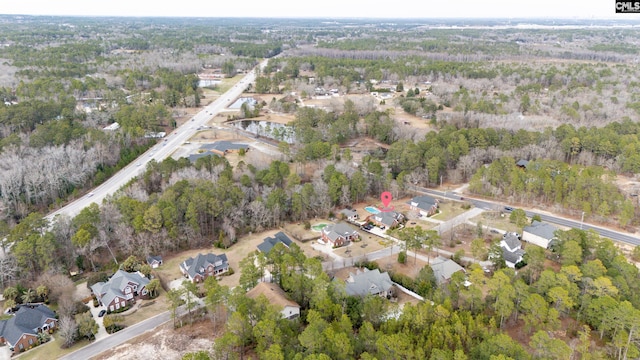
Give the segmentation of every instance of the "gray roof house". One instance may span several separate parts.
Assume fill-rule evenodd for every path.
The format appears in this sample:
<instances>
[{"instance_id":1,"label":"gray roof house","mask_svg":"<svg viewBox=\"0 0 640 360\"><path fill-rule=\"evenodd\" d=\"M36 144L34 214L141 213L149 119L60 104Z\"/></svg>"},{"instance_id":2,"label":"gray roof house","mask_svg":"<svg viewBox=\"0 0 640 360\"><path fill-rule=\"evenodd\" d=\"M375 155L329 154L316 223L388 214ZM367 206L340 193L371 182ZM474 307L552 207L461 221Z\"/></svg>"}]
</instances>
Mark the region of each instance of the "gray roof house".
<instances>
[{"instance_id":1,"label":"gray roof house","mask_svg":"<svg viewBox=\"0 0 640 360\"><path fill-rule=\"evenodd\" d=\"M359 216L357 211L352 209L344 209L340 211L340 214L344 215L345 219L349 221L354 221L358 220Z\"/></svg>"},{"instance_id":2,"label":"gray roof house","mask_svg":"<svg viewBox=\"0 0 640 360\"><path fill-rule=\"evenodd\" d=\"M425 195L420 195L422 196L417 196L411 199L408 203L411 209L419 211L423 216L432 216L437 212L438 208L439 201L433 197Z\"/></svg>"},{"instance_id":3,"label":"gray roof house","mask_svg":"<svg viewBox=\"0 0 640 360\"><path fill-rule=\"evenodd\" d=\"M163 264L162 256L156 255L158 256L147 256L147 262L152 268L156 268Z\"/></svg>"},{"instance_id":4,"label":"gray roof house","mask_svg":"<svg viewBox=\"0 0 640 360\"><path fill-rule=\"evenodd\" d=\"M13 316L6 320L0 321L0 343L6 343L16 353L27 349L34 344L37 345L38 338L37 336L39 332L56 328L57 320L56 314L44 304L26 304L20 306Z\"/></svg>"},{"instance_id":5,"label":"gray roof house","mask_svg":"<svg viewBox=\"0 0 640 360\"><path fill-rule=\"evenodd\" d=\"M392 228L398 225L404 219L404 215L398 212L394 211L381 211L380 213L369 215L368 220L379 226L384 226L387 228Z\"/></svg>"},{"instance_id":6,"label":"gray roof house","mask_svg":"<svg viewBox=\"0 0 640 360\"><path fill-rule=\"evenodd\" d=\"M555 233L558 229L554 226L550 224L537 221L533 221L531 225L523 228L523 234L522 239L527 242L540 246L544 248L548 248L551 242L556 239Z\"/></svg>"},{"instance_id":7,"label":"gray roof house","mask_svg":"<svg viewBox=\"0 0 640 360\"><path fill-rule=\"evenodd\" d=\"M390 278L388 273L380 273L379 269L369 270L365 268L362 272L359 269L355 274L351 273L346 281L346 291L347 295L364 297L369 294L381 296L385 297L391 294L390 290L394 285Z\"/></svg>"},{"instance_id":8,"label":"gray roof house","mask_svg":"<svg viewBox=\"0 0 640 360\"><path fill-rule=\"evenodd\" d=\"M288 248L292 244L292 240L288 236L282 232L278 232L272 237L268 237L264 239L262 243L257 246L258 250L266 255L271 251L271 250L276 244L281 243Z\"/></svg>"},{"instance_id":9,"label":"gray roof house","mask_svg":"<svg viewBox=\"0 0 640 360\"><path fill-rule=\"evenodd\" d=\"M107 282L99 282L91 286L91 290L102 305L106 306L109 311L114 311L126 306L128 302L132 302L139 293L146 295L148 291L144 288L150 281L141 272L134 272L130 273L119 269Z\"/></svg>"},{"instance_id":10,"label":"gray roof house","mask_svg":"<svg viewBox=\"0 0 640 360\"><path fill-rule=\"evenodd\" d=\"M346 223L340 222L340 223L328 225L322 229L322 239L326 242L333 247L337 247L345 245L349 242L357 240L360 236L358 231L354 229Z\"/></svg>"},{"instance_id":11,"label":"gray roof house","mask_svg":"<svg viewBox=\"0 0 640 360\"><path fill-rule=\"evenodd\" d=\"M229 266L226 254L216 255L212 253L206 254L199 254L194 258L190 257L180 264L180 269L185 276L194 282L199 282L204 281L206 277L213 276L223 273L229 270Z\"/></svg>"},{"instance_id":12,"label":"gray roof house","mask_svg":"<svg viewBox=\"0 0 640 360\"><path fill-rule=\"evenodd\" d=\"M508 232L504 234L503 238L500 243L500 247L502 248L503 259L505 260L505 264L510 268L514 268L517 263L523 260L524 250L521 248L522 244L518 235L518 234L512 232Z\"/></svg>"},{"instance_id":13,"label":"gray roof house","mask_svg":"<svg viewBox=\"0 0 640 360\"><path fill-rule=\"evenodd\" d=\"M529 161L525 159L520 159L516 164L516 166L523 168L527 168L528 167Z\"/></svg>"},{"instance_id":14,"label":"gray roof house","mask_svg":"<svg viewBox=\"0 0 640 360\"><path fill-rule=\"evenodd\" d=\"M454 261L452 260L439 256L431 262L430 266L433 270L436 281L439 284L444 284L450 281L453 274L460 271L465 272L464 268Z\"/></svg>"}]
</instances>

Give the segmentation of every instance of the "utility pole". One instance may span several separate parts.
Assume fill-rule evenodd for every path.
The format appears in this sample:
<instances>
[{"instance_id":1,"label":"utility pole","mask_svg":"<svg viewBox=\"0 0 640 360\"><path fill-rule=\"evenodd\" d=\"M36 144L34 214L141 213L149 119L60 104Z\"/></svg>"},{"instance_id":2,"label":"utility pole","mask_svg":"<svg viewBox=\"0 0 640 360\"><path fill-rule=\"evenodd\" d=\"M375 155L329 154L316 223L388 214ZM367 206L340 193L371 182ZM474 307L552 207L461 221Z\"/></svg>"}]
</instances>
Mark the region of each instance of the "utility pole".
<instances>
[{"instance_id":1,"label":"utility pole","mask_svg":"<svg viewBox=\"0 0 640 360\"><path fill-rule=\"evenodd\" d=\"M584 229L583 228L584 218L585 213L583 210L581 218L580 230Z\"/></svg>"}]
</instances>

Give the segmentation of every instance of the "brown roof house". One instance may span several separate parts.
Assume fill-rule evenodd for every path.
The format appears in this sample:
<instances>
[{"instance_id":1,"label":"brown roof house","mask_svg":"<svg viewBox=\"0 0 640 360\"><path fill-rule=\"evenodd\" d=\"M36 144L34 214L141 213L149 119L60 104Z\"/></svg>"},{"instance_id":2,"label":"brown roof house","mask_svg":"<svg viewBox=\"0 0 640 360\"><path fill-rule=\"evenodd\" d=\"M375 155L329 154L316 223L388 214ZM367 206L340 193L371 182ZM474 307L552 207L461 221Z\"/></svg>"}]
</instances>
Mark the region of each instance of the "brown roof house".
<instances>
[{"instance_id":1,"label":"brown roof house","mask_svg":"<svg viewBox=\"0 0 640 360\"><path fill-rule=\"evenodd\" d=\"M45 305L41 304L27 304L21 306L10 319L0 321L0 344L4 344L8 345L10 350L16 354L29 349L40 344L38 334L44 331L55 329L58 321L55 313Z\"/></svg>"},{"instance_id":2,"label":"brown roof house","mask_svg":"<svg viewBox=\"0 0 640 360\"><path fill-rule=\"evenodd\" d=\"M219 275L229 270L229 266L226 254L216 255L212 253L206 254L199 254L194 258L190 257L180 264L180 269L184 276L193 282L203 282L207 277Z\"/></svg>"},{"instance_id":3,"label":"brown roof house","mask_svg":"<svg viewBox=\"0 0 640 360\"><path fill-rule=\"evenodd\" d=\"M340 223L328 225L322 229L322 240L328 244L333 247L338 247L343 246L349 243L349 242L357 240L360 237L359 232L354 229L345 223L341 222Z\"/></svg>"},{"instance_id":4,"label":"brown roof house","mask_svg":"<svg viewBox=\"0 0 640 360\"><path fill-rule=\"evenodd\" d=\"M148 293L145 287L150 281L142 273L138 272L130 273L119 269L107 282L99 282L91 286L91 290L96 297L100 304L104 305L110 313L111 312L120 309L134 302L136 297L140 295L147 295Z\"/></svg>"},{"instance_id":5,"label":"brown roof house","mask_svg":"<svg viewBox=\"0 0 640 360\"><path fill-rule=\"evenodd\" d=\"M281 312L283 318L290 319L296 318L300 316L300 305L289 299L284 291L277 285L273 283L261 282L252 289L248 291L246 295L252 299L256 299L261 296L263 296L272 304L282 309Z\"/></svg>"}]
</instances>

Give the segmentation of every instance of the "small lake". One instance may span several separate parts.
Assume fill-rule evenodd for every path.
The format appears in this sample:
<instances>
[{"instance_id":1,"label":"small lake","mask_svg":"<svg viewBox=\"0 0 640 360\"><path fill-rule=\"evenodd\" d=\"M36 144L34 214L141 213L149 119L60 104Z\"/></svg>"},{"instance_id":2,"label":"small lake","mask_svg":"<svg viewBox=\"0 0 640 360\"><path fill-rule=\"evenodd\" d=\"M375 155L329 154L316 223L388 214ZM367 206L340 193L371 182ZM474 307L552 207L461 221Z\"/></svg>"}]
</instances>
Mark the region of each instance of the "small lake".
<instances>
[{"instance_id":1,"label":"small lake","mask_svg":"<svg viewBox=\"0 0 640 360\"><path fill-rule=\"evenodd\" d=\"M292 144L295 142L295 135L293 127L291 126L273 122L261 120L242 120L229 123L235 127L256 135L269 138L278 141L283 141Z\"/></svg>"}]
</instances>

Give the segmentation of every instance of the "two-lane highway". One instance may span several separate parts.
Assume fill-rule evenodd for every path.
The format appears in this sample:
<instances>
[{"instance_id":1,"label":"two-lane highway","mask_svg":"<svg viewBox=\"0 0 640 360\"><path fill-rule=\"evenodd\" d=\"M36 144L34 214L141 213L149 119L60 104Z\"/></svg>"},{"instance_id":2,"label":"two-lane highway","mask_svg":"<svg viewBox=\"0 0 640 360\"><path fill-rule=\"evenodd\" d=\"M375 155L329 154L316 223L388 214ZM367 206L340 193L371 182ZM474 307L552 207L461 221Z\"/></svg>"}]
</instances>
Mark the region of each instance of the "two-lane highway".
<instances>
[{"instance_id":1,"label":"two-lane highway","mask_svg":"<svg viewBox=\"0 0 640 360\"><path fill-rule=\"evenodd\" d=\"M589 224L571 219L534 211L528 210L524 210L529 218L535 215L539 215L542 220L548 222L557 224L563 226L587 230L594 230L603 237L637 246L640 245L640 238L636 235ZM463 197L456 193L446 192L414 186L414 190L416 191L456 200L464 200L468 201L478 208L490 210L501 210L510 205L473 198Z\"/></svg>"},{"instance_id":2,"label":"two-lane highway","mask_svg":"<svg viewBox=\"0 0 640 360\"><path fill-rule=\"evenodd\" d=\"M170 156L180 145L187 141L201 129L206 126L211 119L231 104L243 93L247 86L255 81L256 71L250 71L247 75L216 100L205 107L191 119L169 134L157 144L85 196L74 201L47 216L48 220L53 220L56 215L63 214L73 217L79 213L82 209L94 202L100 204L108 196L115 193L132 179L143 172L147 163L153 159L159 162ZM266 59L259 65L262 70L267 64Z\"/></svg>"}]
</instances>

